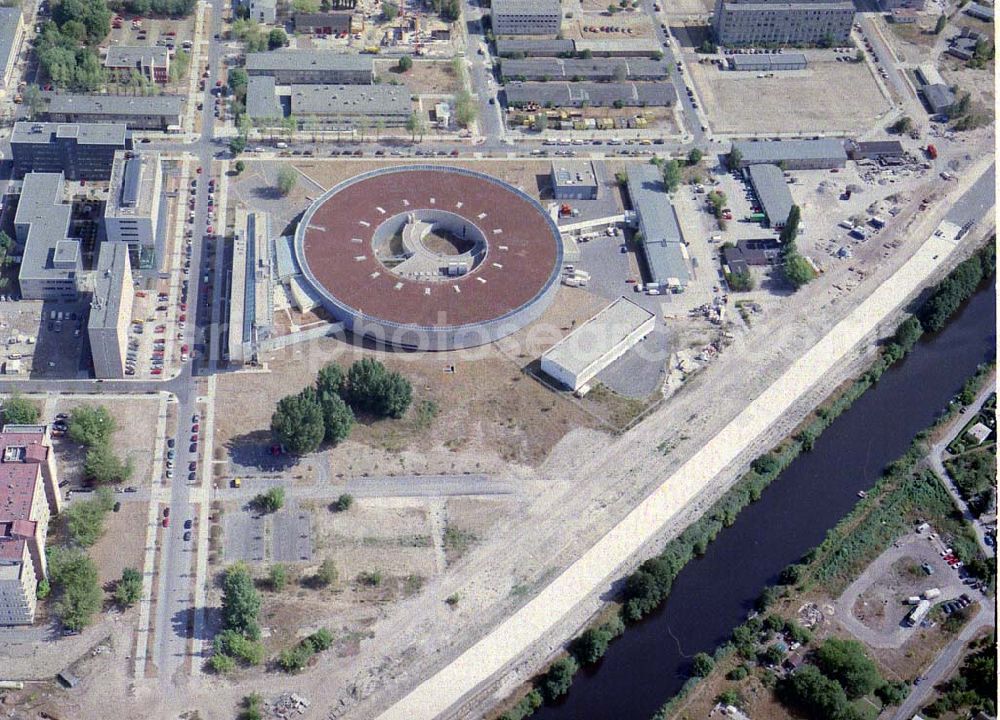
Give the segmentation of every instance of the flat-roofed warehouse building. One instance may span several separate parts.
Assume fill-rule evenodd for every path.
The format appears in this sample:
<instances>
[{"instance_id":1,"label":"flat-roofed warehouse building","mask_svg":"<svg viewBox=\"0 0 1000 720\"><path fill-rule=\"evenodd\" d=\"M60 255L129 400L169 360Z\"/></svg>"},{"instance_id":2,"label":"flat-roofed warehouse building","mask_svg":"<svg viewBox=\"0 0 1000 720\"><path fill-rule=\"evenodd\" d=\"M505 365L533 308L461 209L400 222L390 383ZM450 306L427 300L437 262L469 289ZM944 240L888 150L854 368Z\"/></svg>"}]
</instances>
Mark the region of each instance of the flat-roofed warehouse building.
<instances>
[{"instance_id":1,"label":"flat-roofed warehouse building","mask_svg":"<svg viewBox=\"0 0 1000 720\"><path fill-rule=\"evenodd\" d=\"M766 218L767 224L773 228L780 228L785 225L793 204L793 200L782 171L778 166L770 164L755 164L748 167L749 178Z\"/></svg>"},{"instance_id":2,"label":"flat-roofed warehouse building","mask_svg":"<svg viewBox=\"0 0 1000 720\"><path fill-rule=\"evenodd\" d=\"M329 84L333 85L348 84L372 84L374 80L374 62L372 56L349 54L340 54L327 51L309 50L280 50L267 52L249 53L246 60L246 70L249 77L262 76L274 77L276 84Z\"/></svg>"},{"instance_id":3,"label":"flat-roofed warehouse building","mask_svg":"<svg viewBox=\"0 0 1000 720\"><path fill-rule=\"evenodd\" d=\"M562 19L560 0L493 0L491 8L492 28L495 35L549 35L554 36L559 33Z\"/></svg>"},{"instance_id":4,"label":"flat-roofed warehouse building","mask_svg":"<svg viewBox=\"0 0 1000 720\"><path fill-rule=\"evenodd\" d=\"M133 299L132 275L127 245L106 240L101 245L99 252L87 328L95 374L98 379L119 379L125 377L125 362L128 343L128 330L131 319Z\"/></svg>"},{"instance_id":5,"label":"flat-roofed warehouse building","mask_svg":"<svg viewBox=\"0 0 1000 720\"><path fill-rule=\"evenodd\" d=\"M603 82L648 81L664 80L669 74L665 63L647 58L598 58L594 59L570 58L539 58L507 59L501 61L501 74L504 81L514 80L531 81L565 80Z\"/></svg>"},{"instance_id":6,"label":"flat-roofed warehouse building","mask_svg":"<svg viewBox=\"0 0 1000 720\"><path fill-rule=\"evenodd\" d=\"M533 104L542 107L612 107L617 104L623 107L671 107L677 102L677 93L672 83L613 83L577 82L513 82L506 85L504 89L510 107L522 107Z\"/></svg>"},{"instance_id":7,"label":"flat-roofed warehouse building","mask_svg":"<svg viewBox=\"0 0 1000 720\"><path fill-rule=\"evenodd\" d=\"M650 164L627 166L627 185L635 217L641 236L638 241L646 263L649 279L647 289L682 291L690 283L691 275L688 265L688 256L674 208L669 201L659 168Z\"/></svg>"},{"instance_id":8,"label":"flat-roofed warehouse building","mask_svg":"<svg viewBox=\"0 0 1000 720\"><path fill-rule=\"evenodd\" d=\"M159 154L155 152L136 153L120 152L115 155L104 216L106 234L108 241L126 243L136 265L140 267L150 267L154 260L161 202L162 175Z\"/></svg>"},{"instance_id":9,"label":"flat-roofed warehouse building","mask_svg":"<svg viewBox=\"0 0 1000 720\"><path fill-rule=\"evenodd\" d=\"M563 56L568 57L574 55L576 51L576 43L571 39L539 39L517 38L500 38L496 40L497 55L501 57L556 57Z\"/></svg>"},{"instance_id":10,"label":"flat-roofed warehouse building","mask_svg":"<svg viewBox=\"0 0 1000 720\"><path fill-rule=\"evenodd\" d=\"M14 220L16 240L23 245L22 260L18 278L22 297L31 300L75 300L78 295L82 263L79 239L69 237L72 207L63 201L64 179L61 173L30 173L23 179L22 190Z\"/></svg>"},{"instance_id":11,"label":"flat-roofed warehouse building","mask_svg":"<svg viewBox=\"0 0 1000 720\"><path fill-rule=\"evenodd\" d=\"M250 212L240 206L236 211L231 273L227 347L228 358L231 363L240 364L251 362L256 355L258 343L266 337L273 322L270 299L273 286L274 274L271 267L271 254L268 249L269 223L266 213Z\"/></svg>"},{"instance_id":12,"label":"flat-roofed warehouse building","mask_svg":"<svg viewBox=\"0 0 1000 720\"><path fill-rule=\"evenodd\" d=\"M743 168L756 164L771 164L780 165L786 170L827 169L846 167L847 155L844 145L844 140L835 138L822 138L815 140L736 141L732 145L733 149L738 151L740 158L739 167Z\"/></svg>"},{"instance_id":13,"label":"flat-roofed warehouse building","mask_svg":"<svg viewBox=\"0 0 1000 720\"><path fill-rule=\"evenodd\" d=\"M2 84L0 84L0 92L5 91L8 87L12 87L13 74L23 41L25 30L24 25L23 14L19 6L13 7L0 7L0 64L2 64Z\"/></svg>"},{"instance_id":14,"label":"flat-roofed warehouse building","mask_svg":"<svg viewBox=\"0 0 1000 720\"><path fill-rule=\"evenodd\" d=\"M716 0L712 23L715 40L720 44L728 46L751 45L796 45L829 43L833 45L847 45L849 40L855 11L854 3L845 0L798 0L794 2L783 2L779 0Z\"/></svg>"},{"instance_id":15,"label":"flat-roofed warehouse building","mask_svg":"<svg viewBox=\"0 0 1000 720\"><path fill-rule=\"evenodd\" d=\"M297 118L303 126L319 125L327 127L353 127L363 118L372 125L380 121L387 127L402 127L413 112L410 91L404 86L382 85L363 86L359 85L295 85L290 87L290 102L291 114Z\"/></svg>"},{"instance_id":16,"label":"flat-roofed warehouse building","mask_svg":"<svg viewBox=\"0 0 1000 720\"><path fill-rule=\"evenodd\" d=\"M115 123L48 123L23 121L15 123L10 140L15 177L21 177L27 173L63 173L68 180L108 180L116 151L125 149L131 145L125 124Z\"/></svg>"},{"instance_id":17,"label":"flat-roofed warehouse building","mask_svg":"<svg viewBox=\"0 0 1000 720\"><path fill-rule=\"evenodd\" d=\"M735 71L751 71L762 72L800 70L806 69L808 65L806 55L799 53L789 54L740 54L729 56L728 61L731 69Z\"/></svg>"},{"instance_id":18,"label":"flat-roofed warehouse building","mask_svg":"<svg viewBox=\"0 0 1000 720\"><path fill-rule=\"evenodd\" d=\"M80 95L56 93L42 93L46 103L42 114L47 121L59 123L121 123L132 129L164 131L172 127L179 127L182 121L183 97L178 95L131 96L119 95Z\"/></svg>"},{"instance_id":19,"label":"flat-roofed warehouse building","mask_svg":"<svg viewBox=\"0 0 1000 720\"><path fill-rule=\"evenodd\" d=\"M312 13L296 12L294 16L294 27L296 33L313 34L326 34L324 35L347 33L351 32L352 14L348 12L320 13Z\"/></svg>"},{"instance_id":20,"label":"flat-roofed warehouse building","mask_svg":"<svg viewBox=\"0 0 1000 720\"><path fill-rule=\"evenodd\" d=\"M617 57L648 57L653 58L662 57L663 49L654 38L623 38L621 39L581 39L575 41L575 53L584 55L588 54L594 57L612 58Z\"/></svg>"},{"instance_id":21,"label":"flat-roofed warehouse building","mask_svg":"<svg viewBox=\"0 0 1000 720\"><path fill-rule=\"evenodd\" d=\"M541 370L571 390L576 391L652 332L655 326L655 315L651 312L624 297L620 297L574 330L544 353L541 358Z\"/></svg>"}]
</instances>

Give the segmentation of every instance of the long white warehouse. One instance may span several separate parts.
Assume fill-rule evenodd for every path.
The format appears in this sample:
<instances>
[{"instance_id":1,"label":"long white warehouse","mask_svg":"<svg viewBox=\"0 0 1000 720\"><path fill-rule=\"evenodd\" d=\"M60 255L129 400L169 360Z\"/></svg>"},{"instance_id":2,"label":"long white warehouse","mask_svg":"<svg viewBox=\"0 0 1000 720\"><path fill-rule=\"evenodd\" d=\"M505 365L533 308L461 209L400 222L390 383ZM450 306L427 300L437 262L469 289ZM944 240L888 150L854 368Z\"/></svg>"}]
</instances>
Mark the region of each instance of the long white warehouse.
<instances>
[{"instance_id":1,"label":"long white warehouse","mask_svg":"<svg viewBox=\"0 0 1000 720\"><path fill-rule=\"evenodd\" d=\"M623 296L614 301L546 351L541 358L541 369L548 375L575 391L647 336L654 328L656 315Z\"/></svg>"}]
</instances>

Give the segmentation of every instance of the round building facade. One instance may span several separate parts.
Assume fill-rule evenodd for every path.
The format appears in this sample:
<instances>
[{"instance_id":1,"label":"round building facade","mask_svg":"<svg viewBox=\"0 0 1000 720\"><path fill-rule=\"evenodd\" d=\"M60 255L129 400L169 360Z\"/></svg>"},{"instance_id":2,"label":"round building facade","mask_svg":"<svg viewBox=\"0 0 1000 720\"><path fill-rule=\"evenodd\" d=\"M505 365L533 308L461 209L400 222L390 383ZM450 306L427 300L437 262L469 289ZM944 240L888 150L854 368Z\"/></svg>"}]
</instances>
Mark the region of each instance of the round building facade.
<instances>
[{"instance_id":1,"label":"round building facade","mask_svg":"<svg viewBox=\"0 0 1000 720\"><path fill-rule=\"evenodd\" d=\"M308 207L295 232L295 254L305 279L319 295L325 308L353 334L380 344L422 351L450 350L488 344L514 332L541 316L557 290L563 254L558 228L543 207L526 193L488 174L453 167L420 165L375 170L350 179L328 190Z\"/></svg>"}]
</instances>

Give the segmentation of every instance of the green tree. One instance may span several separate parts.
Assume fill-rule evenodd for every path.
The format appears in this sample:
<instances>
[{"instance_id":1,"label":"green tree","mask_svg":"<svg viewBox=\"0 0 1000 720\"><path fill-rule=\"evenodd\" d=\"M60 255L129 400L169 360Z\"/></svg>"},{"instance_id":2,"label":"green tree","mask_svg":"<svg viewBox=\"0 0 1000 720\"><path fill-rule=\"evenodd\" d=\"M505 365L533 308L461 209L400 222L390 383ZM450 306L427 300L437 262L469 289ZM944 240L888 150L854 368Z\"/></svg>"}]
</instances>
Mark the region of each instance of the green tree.
<instances>
[{"instance_id":1,"label":"green tree","mask_svg":"<svg viewBox=\"0 0 1000 720\"><path fill-rule=\"evenodd\" d=\"M115 601L120 607L125 608L132 606L140 599L142 591L142 574L133 568L128 567L123 570L122 576L116 585L114 593L114 597Z\"/></svg>"},{"instance_id":2,"label":"green tree","mask_svg":"<svg viewBox=\"0 0 1000 720\"><path fill-rule=\"evenodd\" d=\"M898 134L908 133L913 127L913 121L911 117L907 116L903 116L890 127L892 131Z\"/></svg>"},{"instance_id":3,"label":"green tree","mask_svg":"<svg viewBox=\"0 0 1000 720\"><path fill-rule=\"evenodd\" d=\"M287 566L280 564L273 564L270 569L268 578L268 582L271 588L275 592L280 592L285 586L287 582L288 576Z\"/></svg>"},{"instance_id":4,"label":"green tree","mask_svg":"<svg viewBox=\"0 0 1000 720\"><path fill-rule=\"evenodd\" d=\"M807 716L816 720L841 720L850 717L844 714L849 712L847 698L843 689L836 681L825 676L815 665L804 665L795 673L777 684L778 697L783 703L799 710Z\"/></svg>"},{"instance_id":5,"label":"green tree","mask_svg":"<svg viewBox=\"0 0 1000 720\"><path fill-rule=\"evenodd\" d=\"M397 69L402 73L408 72L412 68L413 64L413 60L408 55L404 55L399 58L397 65Z\"/></svg>"},{"instance_id":6,"label":"green tree","mask_svg":"<svg viewBox=\"0 0 1000 720\"><path fill-rule=\"evenodd\" d=\"M916 344L922 335L923 329L918 319L913 316L909 316L897 329L894 338L894 342L904 349L905 352L909 352Z\"/></svg>"},{"instance_id":7,"label":"green tree","mask_svg":"<svg viewBox=\"0 0 1000 720\"><path fill-rule=\"evenodd\" d=\"M270 29L268 36L268 50L275 50L287 46L289 42L287 35L283 29L279 28Z\"/></svg>"},{"instance_id":8,"label":"green tree","mask_svg":"<svg viewBox=\"0 0 1000 720\"><path fill-rule=\"evenodd\" d=\"M552 702L568 692L573 678L579 667L575 659L571 656L559 659L552 663L539 685L539 690L547 701Z\"/></svg>"},{"instance_id":9,"label":"green tree","mask_svg":"<svg viewBox=\"0 0 1000 720\"><path fill-rule=\"evenodd\" d=\"M246 665L254 666L259 665L263 662L264 654L264 648L262 642L256 638L249 637L233 629L225 629L214 638L213 649L215 656L226 656Z\"/></svg>"},{"instance_id":10,"label":"green tree","mask_svg":"<svg viewBox=\"0 0 1000 720\"><path fill-rule=\"evenodd\" d=\"M342 368L336 362L330 362L318 371L316 382L316 388L318 393L340 393L343 387L344 381L344 373Z\"/></svg>"},{"instance_id":11,"label":"green tree","mask_svg":"<svg viewBox=\"0 0 1000 720\"><path fill-rule=\"evenodd\" d=\"M39 410L36 404L26 399L16 393L3 404L3 420L4 424L34 424L38 421L40 414Z\"/></svg>"},{"instance_id":12,"label":"green tree","mask_svg":"<svg viewBox=\"0 0 1000 720\"><path fill-rule=\"evenodd\" d=\"M787 217L785 224L780 233L779 237L779 241L788 247L796 240L801 219L801 211L798 205L793 204Z\"/></svg>"},{"instance_id":13,"label":"green tree","mask_svg":"<svg viewBox=\"0 0 1000 720\"><path fill-rule=\"evenodd\" d=\"M382 9L381 13L383 20L391 22L399 15L399 7L397 3L389 0L384 0L382 4Z\"/></svg>"},{"instance_id":14,"label":"green tree","mask_svg":"<svg viewBox=\"0 0 1000 720\"><path fill-rule=\"evenodd\" d=\"M255 587L248 567L240 562L231 566L226 570L223 581L222 610L223 627L253 640L259 639L260 631L258 620L261 604L261 598Z\"/></svg>"},{"instance_id":15,"label":"green tree","mask_svg":"<svg viewBox=\"0 0 1000 720\"><path fill-rule=\"evenodd\" d=\"M135 467L130 457L124 461L116 455L108 444L100 444L90 448L86 455L83 470L84 477L89 481L101 485L125 482L131 477Z\"/></svg>"},{"instance_id":16,"label":"green tree","mask_svg":"<svg viewBox=\"0 0 1000 720\"><path fill-rule=\"evenodd\" d=\"M399 373L387 370L382 363L370 358L364 358L353 363L348 372L343 392L345 400L354 408L381 416L399 418L404 415L412 400L412 385Z\"/></svg>"},{"instance_id":17,"label":"green tree","mask_svg":"<svg viewBox=\"0 0 1000 720\"><path fill-rule=\"evenodd\" d=\"M703 158L703 153L700 149L696 148L692 148L689 152L687 158L687 164L690 166L695 166L699 164Z\"/></svg>"},{"instance_id":18,"label":"green tree","mask_svg":"<svg viewBox=\"0 0 1000 720\"><path fill-rule=\"evenodd\" d=\"M681 181L681 167L677 160L671 159L663 163L662 169L664 185L667 193L673 194L679 186Z\"/></svg>"},{"instance_id":19,"label":"green tree","mask_svg":"<svg viewBox=\"0 0 1000 720\"><path fill-rule=\"evenodd\" d=\"M322 409L314 396L304 393L298 395L288 396L280 400L271 420L271 428L274 439L293 455L304 455L317 451L325 435L325 429Z\"/></svg>"},{"instance_id":20,"label":"green tree","mask_svg":"<svg viewBox=\"0 0 1000 720\"><path fill-rule=\"evenodd\" d=\"M236 135L230 139L229 144L230 152L235 156L241 154L246 149L247 143L247 139L241 135Z\"/></svg>"},{"instance_id":21,"label":"green tree","mask_svg":"<svg viewBox=\"0 0 1000 720\"><path fill-rule=\"evenodd\" d=\"M695 655L692 661L692 672L695 677L706 677L713 671L715 664L713 658L706 653L702 652Z\"/></svg>"},{"instance_id":22,"label":"green tree","mask_svg":"<svg viewBox=\"0 0 1000 720\"><path fill-rule=\"evenodd\" d=\"M906 682L900 681L893 681L884 683L875 690L875 694L884 705L889 706L900 706L909 693L909 686Z\"/></svg>"},{"instance_id":23,"label":"green tree","mask_svg":"<svg viewBox=\"0 0 1000 720\"><path fill-rule=\"evenodd\" d=\"M331 558L325 558L318 569L315 578L315 583L321 587L326 587L337 582L338 576L338 571L335 564Z\"/></svg>"},{"instance_id":24,"label":"green tree","mask_svg":"<svg viewBox=\"0 0 1000 720\"><path fill-rule=\"evenodd\" d=\"M815 278L815 272L806 259L797 253L792 253L785 261L783 268L784 275L792 285L798 288L806 284Z\"/></svg>"},{"instance_id":25,"label":"green tree","mask_svg":"<svg viewBox=\"0 0 1000 720\"><path fill-rule=\"evenodd\" d=\"M325 431L324 440L333 445L340 443L348 437L355 421L353 412L340 395L334 392L319 392L318 399L322 412Z\"/></svg>"},{"instance_id":26,"label":"green tree","mask_svg":"<svg viewBox=\"0 0 1000 720\"><path fill-rule=\"evenodd\" d=\"M340 495L334 504L334 510L338 512L346 512L353 505L354 499L352 495L345 493Z\"/></svg>"},{"instance_id":27,"label":"green tree","mask_svg":"<svg viewBox=\"0 0 1000 720\"><path fill-rule=\"evenodd\" d=\"M292 166L284 165L278 170L277 181L277 189L282 196L286 196L290 194L297 184L298 178L298 172Z\"/></svg>"},{"instance_id":28,"label":"green tree","mask_svg":"<svg viewBox=\"0 0 1000 720\"><path fill-rule=\"evenodd\" d=\"M26 86L22 93L24 105L28 112L28 116L29 120L34 120L44 109L45 104L41 94L40 89L37 84L32 83Z\"/></svg>"},{"instance_id":29,"label":"green tree","mask_svg":"<svg viewBox=\"0 0 1000 720\"><path fill-rule=\"evenodd\" d=\"M600 628L589 628L571 643L571 652L581 665L588 665L597 662L605 653L612 636L608 631Z\"/></svg>"},{"instance_id":30,"label":"green tree","mask_svg":"<svg viewBox=\"0 0 1000 720\"><path fill-rule=\"evenodd\" d=\"M728 154L728 167L731 169L735 169L739 168L742 162L743 158L741 151L735 147L733 147Z\"/></svg>"},{"instance_id":31,"label":"green tree","mask_svg":"<svg viewBox=\"0 0 1000 720\"><path fill-rule=\"evenodd\" d=\"M68 433L70 439L79 444L90 447L105 445L109 442L114 432L118 429L116 421L106 407L102 406L90 407L92 406L79 405L72 410L70 414Z\"/></svg>"},{"instance_id":32,"label":"green tree","mask_svg":"<svg viewBox=\"0 0 1000 720\"><path fill-rule=\"evenodd\" d=\"M53 547L49 553L49 575L55 594L54 610L64 626L69 629L79 631L91 623L93 615L100 609L103 597L96 566L81 550L57 547Z\"/></svg>"},{"instance_id":33,"label":"green tree","mask_svg":"<svg viewBox=\"0 0 1000 720\"><path fill-rule=\"evenodd\" d=\"M938 17L936 21L934 30L934 34L939 34L943 31L947 24L947 17L944 13Z\"/></svg>"},{"instance_id":34,"label":"green tree","mask_svg":"<svg viewBox=\"0 0 1000 720\"><path fill-rule=\"evenodd\" d=\"M241 175L245 170L246 164L243 160L238 160L235 164L235 170L237 175Z\"/></svg>"},{"instance_id":35,"label":"green tree","mask_svg":"<svg viewBox=\"0 0 1000 720\"><path fill-rule=\"evenodd\" d=\"M252 505L261 513L273 513L279 510L284 506L285 496L284 488L280 486L276 486L268 489L266 492L256 495L252 501Z\"/></svg>"},{"instance_id":36,"label":"green tree","mask_svg":"<svg viewBox=\"0 0 1000 720\"><path fill-rule=\"evenodd\" d=\"M776 666L783 661L785 653L776 644L772 644L765 649L760 655L760 661L766 666Z\"/></svg>"},{"instance_id":37,"label":"green tree","mask_svg":"<svg viewBox=\"0 0 1000 720\"><path fill-rule=\"evenodd\" d=\"M816 663L825 675L836 680L840 683L849 699L855 699L869 694L881 685L883 681L876 666L867 656L861 643L853 640L844 640L836 638L829 638L816 650Z\"/></svg>"},{"instance_id":38,"label":"green tree","mask_svg":"<svg viewBox=\"0 0 1000 720\"><path fill-rule=\"evenodd\" d=\"M462 88L455 96L455 119L457 124L465 129L474 123L478 114L478 106L469 91Z\"/></svg>"},{"instance_id":39,"label":"green tree","mask_svg":"<svg viewBox=\"0 0 1000 720\"><path fill-rule=\"evenodd\" d=\"M100 488L91 499L75 502L61 514L71 541L77 545L84 547L91 547L102 535L104 530L103 525L106 514L112 509L114 502L110 491L106 488Z\"/></svg>"}]
</instances>

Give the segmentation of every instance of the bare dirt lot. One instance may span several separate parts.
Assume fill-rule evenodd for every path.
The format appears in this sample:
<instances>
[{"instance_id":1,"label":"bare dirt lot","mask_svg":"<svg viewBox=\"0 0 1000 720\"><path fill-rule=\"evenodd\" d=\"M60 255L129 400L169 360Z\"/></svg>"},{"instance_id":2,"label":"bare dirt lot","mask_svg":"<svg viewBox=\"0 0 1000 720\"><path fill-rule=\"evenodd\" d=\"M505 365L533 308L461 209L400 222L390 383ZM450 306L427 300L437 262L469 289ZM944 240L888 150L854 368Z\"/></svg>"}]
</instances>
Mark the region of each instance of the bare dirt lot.
<instances>
[{"instance_id":1,"label":"bare dirt lot","mask_svg":"<svg viewBox=\"0 0 1000 720\"><path fill-rule=\"evenodd\" d=\"M391 82L404 84L413 94L453 95L462 88L462 75L455 72L455 67L451 61L423 60L415 59L412 68L403 74L396 70L397 62L393 60L379 60L375 62L375 72L380 81L386 83Z\"/></svg>"},{"instance_id":2,"label":"bare dirt lot","mask_svg":"<svg viewBox=\"0 0 1000 720\"><path fill-rule=\"evenodd\" d=\"M835 62L831 52L829 61L811 60L807 70L774 73L774 77L758 78L756 73L723 71L714 66L694 61L696 56L690 56L687 65L692 83L714 132L725 134L847 132L857 132L869 128L890 106L881 94L867 63ZM753 113L744 112L746 107L754 107Z\"/></svg>"}]
</instances>

